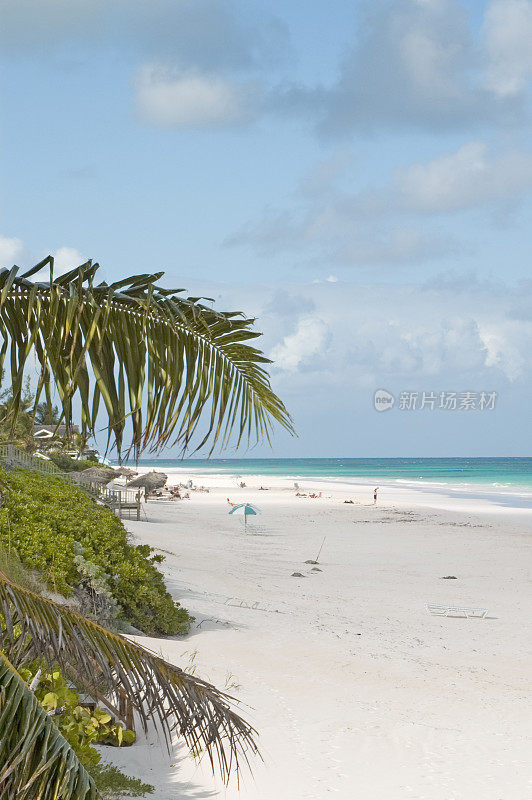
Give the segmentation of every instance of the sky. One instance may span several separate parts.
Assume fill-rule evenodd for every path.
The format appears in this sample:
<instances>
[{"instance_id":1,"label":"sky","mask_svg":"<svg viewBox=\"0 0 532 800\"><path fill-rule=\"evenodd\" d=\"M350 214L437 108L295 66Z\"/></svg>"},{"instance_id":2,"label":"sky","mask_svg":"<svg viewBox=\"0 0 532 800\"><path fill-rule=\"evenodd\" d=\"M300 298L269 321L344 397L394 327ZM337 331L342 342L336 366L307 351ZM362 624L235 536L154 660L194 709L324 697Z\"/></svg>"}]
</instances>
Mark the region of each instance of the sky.
<instances>
[{"instance_id":1,"label":"sky","mask_svg":"<svg viewBox=\"0 0 532 800\"><path fill-rule=\"evenodd\" d=\"M264 350L272 359L271 382L293 416L297 439L279 431L270 450L265 444L239 454L254 457L528 456L532 392L532 286L530 221L532 180L530 81L532 74L532 0L392 0L315 2L208 0L1 0L1 181L0 265L28 267L52 252L59 272L93 258L109 280L145 271L165 271L164 285L215 298L217 308L256 315ZM395 405L384 412L375 410L374 392L381 389L393 394ZM494 408L484 401L496 392ZM447 397L456 392L456 409Z\"/></svg>"}]
</instances>

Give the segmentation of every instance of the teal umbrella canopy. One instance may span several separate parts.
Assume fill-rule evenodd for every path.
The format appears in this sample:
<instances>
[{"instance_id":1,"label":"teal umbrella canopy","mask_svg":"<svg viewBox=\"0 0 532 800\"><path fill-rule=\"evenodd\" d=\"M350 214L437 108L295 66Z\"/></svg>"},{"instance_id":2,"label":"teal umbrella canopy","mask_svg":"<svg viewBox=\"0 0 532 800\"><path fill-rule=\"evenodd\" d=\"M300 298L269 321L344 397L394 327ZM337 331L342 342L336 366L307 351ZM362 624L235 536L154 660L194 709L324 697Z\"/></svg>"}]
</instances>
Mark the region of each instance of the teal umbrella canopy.
<instances>
[{"instance_id":1,"label":"teal umbrella canopy","mask_svg":"<svg viewBox=\"0 0 532 800\"><path fill-rule=\"evenodd\" d=\"M245 524L247 524L247 516L253 515L257 515L261 514L260 509L253 505L248 503L244 503L242 504L238 504L234 506L230 509L229 514L243 515Z\"/></svg>"}]
</instances>

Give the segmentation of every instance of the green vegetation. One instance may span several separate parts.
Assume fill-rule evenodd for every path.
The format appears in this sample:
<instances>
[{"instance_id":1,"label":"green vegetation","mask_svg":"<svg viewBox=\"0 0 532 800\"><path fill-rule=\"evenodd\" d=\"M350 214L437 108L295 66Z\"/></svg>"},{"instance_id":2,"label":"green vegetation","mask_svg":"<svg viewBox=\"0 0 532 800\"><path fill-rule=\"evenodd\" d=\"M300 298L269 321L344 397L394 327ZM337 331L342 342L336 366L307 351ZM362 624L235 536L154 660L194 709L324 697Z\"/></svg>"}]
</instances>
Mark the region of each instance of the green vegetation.
<instances>
[{"instance_id":1,"label":"green vegetation","mask_svg":"<svg viewBox=\"0 0 532 800\"><path fill-rule=\"evenodd\" d=\"M15 443L25 450L34 450L33 435L33 420L30 411L34 402L35 397L31 389L29 378L26 378L22 389L18 408L14 410L14 400L11 386L0 392L0 441ZM0 384L2 383L4 372L0 367Z\"/></svg>"},{"instance_id":2,"label":"green vegetation","mask_svg":"<svg viewBox=\"0 0 532 800\"><path fill-rule=\"evenodd\" d=\"M60 413L58 407L54 405L54 406L45 402L39 402L35 408L35 423L42 424L55 425L60 422Z\"/></svg>"},{"instance_id":3,"label":"green vegetation","mask_svg":"<svg viewBox=\"0 0 532 800\"><path fill-rule=\"evenodd\" d=\"M63 472L69 472L82 471L91 467L99 467L102 465L99 461L92 459L75 459L58 450L48 451L47 454L52 462Z\"/></svg>"},{"instance_id":4,"label":"green vegetation","mask_svg":"<svg viewBox=\"0 0 532 800\"><path fill-rule=\"evenodd\" d=\"M126 729L120 724L113 722L110 714L101 707L92 708L81 705L78 693L69 686L63 674L56 664L48 670L42 660L36 659L19 667L18 672L29 686L35 680L33 692L46 712L53 713L52 718L62 735L70 744L85 767L95 766L101 761L101 754L92 746L97 743L118 746L130 744L135 740L134 732Z\"/></svg>"},{"instance_id":5,"label":"green vegetation","mask_svg":"<svg viewBox=\"0 0 532 800\"><path fill-rule=\"evenodd\" d=\"M143 783L140 779L130 777L121 772L117 767L109 764L100 764L88 768L89 775L93 778L98 789L101 800L113 800L121 797L125 795L128 797L142 797L155 791L152 785Z\"/></svg>"},{"instance_id":6,"label":"green vegetation","mask_svg":"<svg viewBox=\"0 0 532 800\"><path fill-rule=\"evenodd\" d=\"M2 540L0 540L0 576L7 576L15 584L36 594L41 594L47 588L36 572L29 570L23 566L14 548L10 552L4 548Z\"/></svg>"},{"instance_id":7,"label":"green vegetation","mask_svg":"<svg viewBox=\"0 0 532 800\"><path fill-rule=\"evenodd\" d=\"M98 795L94 780L90 777L72 748L59 732L50 715L46 712L6 655L6 648L2 647L0 655L0 797L6 800L97 800Z\"/></svg>"},{"instance_id":8,"label":"green vegetation","mask_svg":"<svg viewBox=\"0 0 532 800\"><path fill-rule=\"evenodd\" d=\"M94 781L102 800L110 800L124 796L140 797L153 792L155 787L143 783L138 779L127 776L114 766L101 764L101 755L93 744L106 744L115 746L130 745L135 739L135 732L125 729L120 723L114 723L110 714L102 707L93 708L82 705L78 694L69 684L57 664L47 670L46 663L39 659L30 662L19 666L18 673L32 689L35 696L73 750L80 761Z\"/></svg>"},{"instance_id":9,"label":"green vegetation","mask_svg":"<svg viewBox=\"0 0 532 800\"><path fill-rule=\"evenodd\" d=\"M26 568L37 571L49 588L68 597L73 595L80 601L82 613L116 626L125 621L149 634L183 634L188 631L192 620L187 611L174 602L166 589L163 577L155 565L164 558L153 554L149 545L135 546L127 542L127 533L121 521L108 509L95 503L87 494L64 479L21 470L14 471L0 470L0 484L2 500L0 511L0 543L6 553L14 552Z\"/></svg>"}]
</instances>

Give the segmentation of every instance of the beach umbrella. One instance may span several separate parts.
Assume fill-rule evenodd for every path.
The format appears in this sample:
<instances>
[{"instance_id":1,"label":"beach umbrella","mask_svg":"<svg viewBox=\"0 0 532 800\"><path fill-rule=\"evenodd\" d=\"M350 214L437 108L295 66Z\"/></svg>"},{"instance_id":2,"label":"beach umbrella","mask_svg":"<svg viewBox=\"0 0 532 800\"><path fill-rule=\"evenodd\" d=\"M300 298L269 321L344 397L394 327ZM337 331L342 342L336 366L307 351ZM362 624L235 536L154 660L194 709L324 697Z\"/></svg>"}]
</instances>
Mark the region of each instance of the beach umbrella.
<instances>
[{"instance_id":1,"label":"beach umbrella","mask_svg":"<svg viewBox=\"0 0 532 800\"><path fill-rule=\"evenodd\" d=\"M79 477L80 480L85 482L107 484L115 477L115 470L109 467L92 467L78 473L74 473L72 477L75 479Z\"/></svg>"},{"instance_id":2,"label":"beach umbrella","mask_svg":"<svg viewBox=\"0 0 532 800\"><path fill-rule=\"evenodd\" d=\"M249 503L245 503L241 504L238 504L232 507L228 514L244 515L245 527L247 524L247 517L251 515L257 515L261 514L260 509L253 505Z\"/></svg>"},{"instance_id":3,"label":"beach umbrella","mask_svg":"<svg viewBox=\"0 0 532 800\"><path fill-rule=\"evenodd\" d=\"M122 476L129 478L136 476L138 472L130 468L124 467L120 467L115 469L115 474L117 477Z\"/></svg>"},{"instance_id":4,"label":"beach umbrella","mask_svg":"<svg viewBox=\"0 0 532 800\"><path fill-rule=\"evenodd\" d=\"M127 488L144 487L148 493L149 492L164 487L167 481L168 476L162 472L152 471L150 472L139 476L127 484Z\"/></svg>"}]
</instances>

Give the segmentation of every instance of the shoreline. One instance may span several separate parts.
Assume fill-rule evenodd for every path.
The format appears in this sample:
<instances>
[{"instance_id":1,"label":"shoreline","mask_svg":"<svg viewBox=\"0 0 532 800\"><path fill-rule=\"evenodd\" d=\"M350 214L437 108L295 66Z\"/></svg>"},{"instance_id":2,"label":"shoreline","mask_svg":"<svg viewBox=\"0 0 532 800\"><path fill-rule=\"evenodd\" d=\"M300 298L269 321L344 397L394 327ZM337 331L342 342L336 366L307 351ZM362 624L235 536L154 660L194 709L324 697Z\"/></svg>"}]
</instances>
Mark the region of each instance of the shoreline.
<instances>
[{"instance_id":1,"label":"shoreline","mask_svg":"<svg viewBox=\"0 0 532 800\"><path fill-rule=\"evenodd\" d=\"M196 484L212 488L226 487L230 491L239 491L238 486L240 480L244 481L249 489L257 489L262 486L275 490L295 491L294 484L298 483L302 491L313 491L338 494L355 495L361 498L371 498L374 486L380 486L379 503L387 497L391 502L404 503L412 503L437 508L467 510L459 501L470 501L469 509L479 510L484 502L491 511L500 508L509 511L532 511L532 488L529 493L517 489L513 490L494 489L491 484L466 484L472 488L466 491L463 485L447 484L431 482L420 483L412 482L403 479L369 478L362 480L355 478L346 479L336 476L317 476L273 475L265 473L251 473L239 476L211 471L197 471L176 467L161 467L156 470L168 474L168 484L192 481ZM157 468L140 464L137 471L144 473Z\"/></svg>"},{"instance_id":2,"label":"shoreline","mask_svg":"<svg viewBox=\"0 0 532 800\"><path fill-rule=\"evenodd\" d=\"M399 487L383 488L376 508L367 484L321 484L314 479L304 479L303 488L322 489L322 498L297 498L287 478L243 476L248 486L239 490L233 478L202 473L191 477L210 492L191 492L190 501L153 500L144 505L148 521L125 523L137 543L147 543L167 558L161 566L170 592L197 618L191 633L183 639L139 637L141 642L242 700L241 712L259 731L264 763L254 761L253 776L242 774L240 792L234 779L227 789L213 779L207 764L197 765L180 745L171 759L153 738L112 754L114 764L156 786L157 800L190 800L202 796L218 800L270 800L275 796L292 800L321 800L331 795L348 800L359 794L369 800L467 800L479 794L486 800L521 800L531 792L532 772L527 766L532 734L525 701L530 665L526 644L531 593L526 560L532 542L529 510ZM489 608L485 620L435 617L426 612L427 601ZM234 502L251 502L263 510L244 530L242 519L228 514L227 496ZM168 470L170 484L184 480L187 470ZM305 562L315 558L325 534L326 542L316 567Z\"/></svg>"}]
</instances>

